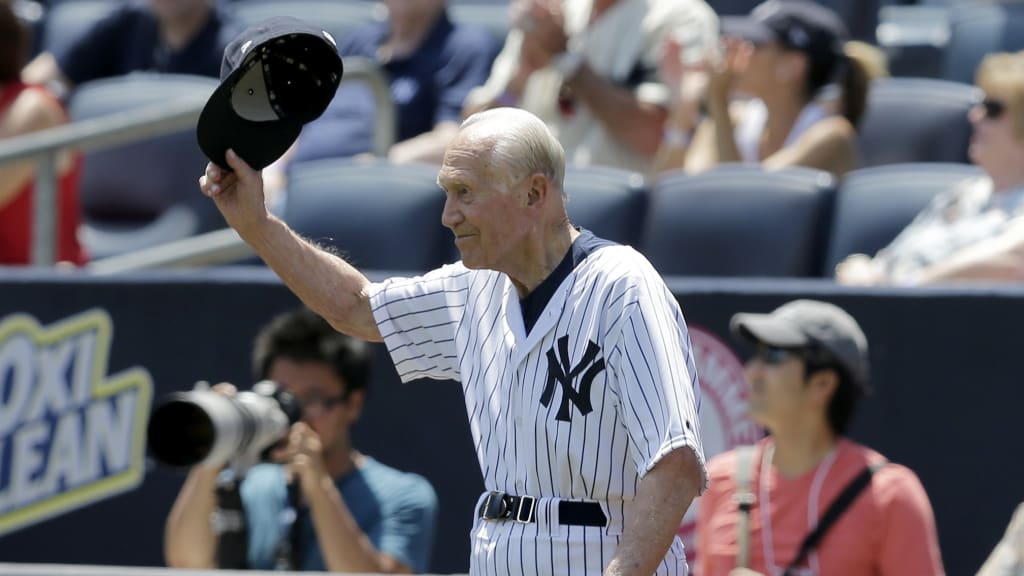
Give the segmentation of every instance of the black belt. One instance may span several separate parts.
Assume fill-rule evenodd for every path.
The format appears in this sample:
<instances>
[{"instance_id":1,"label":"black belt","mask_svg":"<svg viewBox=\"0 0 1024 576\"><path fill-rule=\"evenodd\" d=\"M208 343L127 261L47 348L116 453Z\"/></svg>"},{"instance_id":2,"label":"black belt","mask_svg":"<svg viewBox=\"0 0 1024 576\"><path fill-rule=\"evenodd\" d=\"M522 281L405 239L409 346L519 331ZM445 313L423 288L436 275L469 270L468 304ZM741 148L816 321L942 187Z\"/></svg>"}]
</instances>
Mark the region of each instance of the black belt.
<instances>
[{"instance_id":1,"label":"black belt","mask_svg":"<svg viewBox=\"0 0 1024 576\"><path fill-rule=\"evenodd\" d=\"M478 517L488 520L511 520L521 523L531 523L535 521L536 498L532 496L515 496L499 492L489 492L478 510ZM558 511L559 523L565 525L605 527L607 524L607 519L600 505L595 502L587 502L560 500L558 504Z\"/></svg>"}]
</instances>

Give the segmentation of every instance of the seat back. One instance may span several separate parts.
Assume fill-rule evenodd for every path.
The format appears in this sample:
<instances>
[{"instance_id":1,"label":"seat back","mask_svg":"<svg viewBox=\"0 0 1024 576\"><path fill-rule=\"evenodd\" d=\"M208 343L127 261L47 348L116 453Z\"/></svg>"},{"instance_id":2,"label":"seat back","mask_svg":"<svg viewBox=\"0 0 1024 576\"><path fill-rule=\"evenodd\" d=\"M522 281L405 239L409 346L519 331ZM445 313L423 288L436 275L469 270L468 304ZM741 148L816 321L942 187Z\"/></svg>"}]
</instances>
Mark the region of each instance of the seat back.
<instances>
[{"instance_id":1,"label":"seat back","mask_svg":"<svg viewBox=\"0 0 1024 576\"><path fill-rule=\"evenodd\" d=\"M745 165L723 165L705 174L689 175L678 172L664 175L654 185L647 212L641 248L657 269L667 275L787 277L809 277L819 275L822 249L826 237L834 192L834 179L825 172L801 168L794 168L771 172Z\"/></svg>"},{"instance_id":2,"label":"seat back","mask_svg":"<svg viewBox=\"0 0 1024 576\"><path fill-rule=\"evenodd\" d=\"M831 276L836 265L849 255L859 253L873 255L890 243L937 194L950 190L963 180L981 175L981 169L969 164L918 163L892 165L858 170L848 174L837 191L833 219L824 269L825 275Z\"/></svg>"},{"instance_id":3,"label":"seat back","mask_svg":"<svg viewBox=\"0 0 1024 576\"><path fill-rule=\"evenodd\" d=\"M943 77L950 80L966 83L973 83L978 65L987 53L1003 51L1015 51L1024 48L1024 5L1018 0L1003 0L984 2L967 2L953 5L950 11L950 35L946 50Z\"/></svg>"},{"instance_id":4,"label":"seat back","mask_svg":"<svg viewBox=\"0 0 1024 576\"><path fill-rule=\"evenodd\" d=\"M190 213L190 226L163 228L160 235L145 235L145 246L223 227L224 223L212 202L199 193L197 180L205 168L207 161L196 140L194 127L175 132L85 153L79 193L84 222L88 225L116 231L122 240L110 245L89 246L91 253L98 257L142 247L142 237L131 240L132 234L155 221L172 208ZM114 115L123 111L163 105L169 102L184 101L204 102L218 85L217 79L188 75L136 73L129 75L85 82L75 90L69 102L69 114L74 122Z\"/></svg>"},{"instance_id":5,"label":"seat back","mask_svg":"<svg viewBox=\"0 0 1024 576\"><path fill-rule=\"evenodd\" d=\"M887 78L875 81L870 89L868 107L859 127L861 167L869 167L887 164L921 162L967 162L967 149L971 132L967 113L979 97L979 91L971 85L942 80L922 78Z\"/></svg>"},{"instance_id":6,"label":"seat back","mask_svg":"<svg viewBox=\"0 0 1024 576\"><path fill-rule=\"evenodd\" d=\"M637 245L640 239L647 199L647 193L642 176L638 173L607 167L568 167L565 179L565 189L568 197L567 210L572 223L589 230L598 236L625 245Z\"/></svg>"},{"instance_id":7,"label":"seat back","mask_svg":"<svg viewBox=\"0 0 1024 576\"><path fill-rule=\"evenodd\" d=\"M367 162L344 159L326 159L297 164L291 168L283 215L286 222L300 234L323 246L333 247L355 266L366 269L420 272L430 270L450 261L451 233L440 224L445 198L436 183L438 167L424 164L396 165L379 159Z\"/></svg>"}]
</instances>

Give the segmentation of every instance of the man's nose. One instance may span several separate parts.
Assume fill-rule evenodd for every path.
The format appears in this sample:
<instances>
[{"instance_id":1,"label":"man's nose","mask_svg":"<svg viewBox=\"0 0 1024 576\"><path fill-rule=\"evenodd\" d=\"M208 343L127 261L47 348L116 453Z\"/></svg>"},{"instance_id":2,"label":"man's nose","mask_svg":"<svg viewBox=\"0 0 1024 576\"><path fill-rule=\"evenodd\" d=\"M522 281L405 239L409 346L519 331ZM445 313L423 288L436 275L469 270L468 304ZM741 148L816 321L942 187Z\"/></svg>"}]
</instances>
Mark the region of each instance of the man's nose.
<instances>
[{"instance_id":1,"label":"man's nose","mask_svg":"<svg viewBox=\"0 0 1024 576\"><path fill-rule=\"evenodd\" d=\"M442 225L453 230L462 220L462 214L455 205L455 203L450 196L447 196L445 202L442 214Z\"/></svg>"}]
</instances>

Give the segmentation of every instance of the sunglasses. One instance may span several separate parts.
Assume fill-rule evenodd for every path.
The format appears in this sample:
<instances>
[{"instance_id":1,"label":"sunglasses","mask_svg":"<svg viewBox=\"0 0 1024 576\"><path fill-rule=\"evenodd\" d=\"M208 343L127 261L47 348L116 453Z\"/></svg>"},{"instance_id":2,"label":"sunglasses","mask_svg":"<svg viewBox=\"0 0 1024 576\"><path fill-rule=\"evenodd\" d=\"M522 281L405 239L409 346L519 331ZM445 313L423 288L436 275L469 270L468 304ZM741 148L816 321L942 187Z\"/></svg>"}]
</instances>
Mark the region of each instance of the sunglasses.
<instances>
[{"instance_id":1,"label":"sunglasses","mask_svg":"<svg viewBox=\"0 0 1024 576\"><path fill-rule=\"evenodd\" d=\"M999 118L1007 111L1007 105L1001 101L989 98L986 98L977 104L982 107L984 111L984 115L986 118L994 120Z\"/></svg>"},{"instance_id":2,"label":"sunglasses","mask_svg":"<svg viewBox=\"0 0 1024 576\"><path fill-rule=\"evenodd\" d=\"M817 346L794 348L785 348L763 344L759 344L753 351L753 358L757 358L767 365L779 365L791 358L801 359L807 366L808 372L812 372L835 364L835 359L829 352Z\"/></svg>"},{"instance_id":3,"label":"sunglasses","mask_svg":"<svg viewBox=\"0 0 1024 576\"><path fill-rule=\"evenodd\" d=\"M753 358L756 358L768 365L779 365L794 357L803 358L802 349L784 348L766 345L758 345L753 352Z\"/></svg>"}]
</instances>

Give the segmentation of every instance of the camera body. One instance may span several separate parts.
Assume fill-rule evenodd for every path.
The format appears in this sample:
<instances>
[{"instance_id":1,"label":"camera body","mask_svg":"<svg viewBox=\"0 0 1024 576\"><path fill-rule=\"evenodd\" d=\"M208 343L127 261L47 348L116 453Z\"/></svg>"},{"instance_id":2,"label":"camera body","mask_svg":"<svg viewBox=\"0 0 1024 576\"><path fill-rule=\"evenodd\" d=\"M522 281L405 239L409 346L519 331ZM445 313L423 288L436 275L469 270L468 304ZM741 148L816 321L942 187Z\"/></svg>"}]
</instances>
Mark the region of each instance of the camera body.
<instances>
[{"instance_id":1,"label":"camera body","mask_svg":"<svg viewBox=\"0 0 1024 576\"><path fill-rule=\"evenodd\" d=\"M197 390L169 394L153 409L148 426L148 442L151 454L159 463L182 467L198 466L216 468L229 464L239 473L265 458L265 453L275 444L286 436L291 425L300 419L301 409L295 397L283 390L274 382L267 380L254 384L252 390L239 392L230 396L209 390Z\"/></svg>"}]
</instances>

